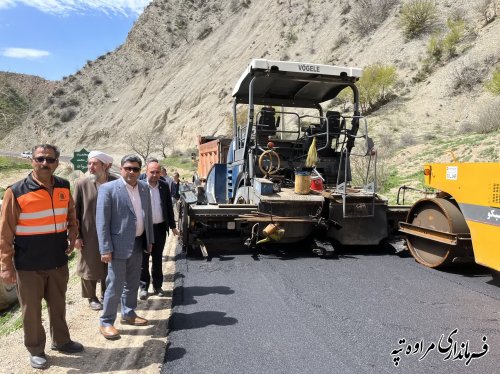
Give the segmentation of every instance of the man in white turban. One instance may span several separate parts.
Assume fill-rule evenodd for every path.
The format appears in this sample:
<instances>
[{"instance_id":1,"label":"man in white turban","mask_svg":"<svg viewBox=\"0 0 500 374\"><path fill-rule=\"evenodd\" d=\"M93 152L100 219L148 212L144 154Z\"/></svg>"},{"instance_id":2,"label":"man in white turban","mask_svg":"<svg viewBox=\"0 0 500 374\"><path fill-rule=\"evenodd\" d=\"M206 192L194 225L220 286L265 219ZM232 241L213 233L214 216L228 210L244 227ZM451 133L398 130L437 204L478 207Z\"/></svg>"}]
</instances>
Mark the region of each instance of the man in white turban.
<instances>
[{"instance_id":1,"label":"man in white turban","mask_svg":"<svg viewBox=\"0 0 500 374\"><path fill-rule=\"evenodd\" d=\"M113 158L104 152L96 151L91 151L88 156L88 176L77 181L74 190L74 199L77 218L79 221L79 235L74 246L80 251L77 267L77 274L81 277L82 293L82 297L87 298L89 302L89 307L93 310L102 310L102 304L97 295L96 290L98 281L100 281L101 300L104 294L107 271L107 264L103 263L100 255L95 221L97 196L100 185L117 178L109 174L109 170L113 162Z\"/></svg>"},{"instance_id":2,"label":"man in white turban","mask_svg":"<svg viewBox=\"0 0 500 374\"><path fill-rule=\"evenodd\" d=\"M91 158L96 158L102 162L108 165L112 165L113 161L113 158L109 155L103 152L99 151L91 151L88 156L88 160L93 159Z\"/></svg>"}]
</instances>

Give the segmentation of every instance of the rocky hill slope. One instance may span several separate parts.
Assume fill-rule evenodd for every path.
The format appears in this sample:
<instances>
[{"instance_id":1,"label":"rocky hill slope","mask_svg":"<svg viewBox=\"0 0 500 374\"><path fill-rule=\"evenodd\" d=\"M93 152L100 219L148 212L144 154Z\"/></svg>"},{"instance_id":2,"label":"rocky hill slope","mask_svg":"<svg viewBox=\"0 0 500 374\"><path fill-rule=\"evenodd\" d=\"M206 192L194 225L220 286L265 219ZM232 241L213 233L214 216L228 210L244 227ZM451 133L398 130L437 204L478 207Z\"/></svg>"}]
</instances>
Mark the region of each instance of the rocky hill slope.
<instances>
[{"instance_id":1,"label":"rocky hill slope","mask_svg":"<svg viewBox=\"0 0 500 374\"><path fill-rule=\"evenodd\" d=\"M123 45L93 61L62 81L24 123L5 137L0 146L21 149L32 143L33 134L40 140L55 142L67 155L81 147L103 149L119 156L131 150L130 143L151 129L172 151L194 147L197 134L220 135L228 132L225 116L230 109L232 87L251 58L278 59L364 67L377 63L396 67L398 81L390 101L370 114L370 127L381 150L389 157L389 164L404 164L410 174L427 158L450 160L448 149L453 149L462 160L498 160L499 152L492 144L498 144L499 134L478 135L476 130L482 114L500 106L496 97L485 90L483 82L490 78L500 59L500 21L494 16L500 7L494 0L437 0L437 19L418 37L405 36L401 21L403 5L412 0L304 0L154 0L136 22ZM447 35L447 19L463 19L463 33L452 55L430 64L428 50L432 35Z\"/></svg>"},{"instance_id":2,"label":"rocky hill slope","mask_svg":"<svg viewBox=\"0 0 500 374\"><path fill-rule=\"evenodd\" d=\"M0 139L10 132L17 128L21 128L24 121L33 110L39 106L54 89L58 83L45 80L39 77L21 74L0 72Z\"/></svg>"}]
</instances>

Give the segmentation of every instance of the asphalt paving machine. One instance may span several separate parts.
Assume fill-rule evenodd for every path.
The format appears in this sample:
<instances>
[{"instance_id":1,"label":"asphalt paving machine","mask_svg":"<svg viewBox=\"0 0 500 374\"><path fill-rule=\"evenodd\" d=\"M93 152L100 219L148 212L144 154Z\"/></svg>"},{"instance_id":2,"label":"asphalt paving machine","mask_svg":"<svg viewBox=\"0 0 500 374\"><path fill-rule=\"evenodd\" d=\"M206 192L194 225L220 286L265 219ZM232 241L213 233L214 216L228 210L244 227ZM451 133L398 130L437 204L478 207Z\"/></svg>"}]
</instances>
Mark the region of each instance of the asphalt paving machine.
<instances>
[{"instance_id":1,"label":"asphalt paving machine","mask_svg":"<svg viewBox=\"0 0 500 374\"><path fill-rule=\"evenodd\" d=\"M232 93L233 138L199 138L202 185L185 189L181 198L180 226L183 246L189 251L195 247L204 249L203 240L224 233L234 233L253 248L268 242L293 243L311 239L322 251L331 252L334 245L376 245L389 236L391 225L387 200L376 193L376 151L368 134L367 121L360 115L358 90L355 84L363 72L358 68L296 62L253 59L237 82ZM352 93L352 112L346 113L330 110L332 101L345 89Z\"/></svg>"}]
</instances>

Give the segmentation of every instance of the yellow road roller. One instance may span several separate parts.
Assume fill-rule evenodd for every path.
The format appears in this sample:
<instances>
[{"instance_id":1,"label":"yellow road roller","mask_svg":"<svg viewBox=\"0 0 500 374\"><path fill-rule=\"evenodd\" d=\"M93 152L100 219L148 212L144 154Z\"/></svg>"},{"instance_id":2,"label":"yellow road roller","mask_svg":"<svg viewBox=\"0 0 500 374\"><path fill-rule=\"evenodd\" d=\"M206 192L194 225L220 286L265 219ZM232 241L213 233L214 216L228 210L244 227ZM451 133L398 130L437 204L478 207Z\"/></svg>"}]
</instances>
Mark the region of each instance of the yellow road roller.
<instances>
[{"instance_id":1,"label":"yellow road roller","mask_svg":"<svg viewBox=\"0 0 500 374\"><path fill-rule=\"evenodd\" d=\"M407 245L415 260L429 268L439 268L459 262L472 261L500 272L500 163L463 163L455 162L447 164L424 164L424 177L426 185L438 190L435 197L419 199L410 209L406 222L400 222L400 231L406 234Z\"/></svg>"}]
</instances>

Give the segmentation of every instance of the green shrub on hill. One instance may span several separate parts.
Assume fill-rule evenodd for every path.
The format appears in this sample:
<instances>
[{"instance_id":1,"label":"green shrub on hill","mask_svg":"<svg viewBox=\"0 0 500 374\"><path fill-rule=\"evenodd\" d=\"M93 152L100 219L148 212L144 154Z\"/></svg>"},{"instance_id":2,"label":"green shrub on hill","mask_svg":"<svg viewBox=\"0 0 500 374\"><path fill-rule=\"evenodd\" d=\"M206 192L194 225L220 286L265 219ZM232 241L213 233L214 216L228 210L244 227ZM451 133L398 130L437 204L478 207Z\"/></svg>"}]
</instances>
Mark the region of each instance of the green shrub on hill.
<instances>
[{"instance_id":1,"label":"green shrub on hill","mask_svg":"<svg viewBox=\"0 0 500 374\"><path fill-rule=\"evenodd\" d=\"M400 23L406 38L411 39L417 37L423 33L431 30L434 26L437 20L437 8L434 0L409 0L402 5Z\"/></svg>"},{"instance_id":2,"label":"green shrub on hill","mask_svg":"<svg viewBox=\"0 0 500 374\"><path fill-rule=\"evenodd\" d=\"M457 47L458 45L465 35L465 21L462 19L453 20L448 18L447 22L447 26L449 30L447 34L444 36L443 43L443 48L445 52L449 58L453 57L457 55Z\"/></svg>"},{"instance_id":3,"label":"green shrub on hill","mask_svg":"<svg viewBox=\"0 0 500 374\"><path fill-rule=\"evenodd\" d=\"M429 40L427 47L427 57L424 59L423 64L416 75L413 79L414 82L420 82L425 80L432 72L436 65L457 56L458 52L457 48L467 34L466 29L466 24L464 19L459 17L457 18L450 17L447 21L448 32L444 35L440 32L433 34Z\"/></svg>"},{"instance_id":4,"label":"green shrub on hill","mask_svg":"<svg viewBox=\"0 0 500 374\"><path fill-rule=\"evenodd\" d=\"M428 59L436 62L440 62L443 56L443 40L439 34L434 34L430 39L427 47L427 51Z\"/></svg>"},{"instance_id":5,"label":"green shrub on hill","mask_svg":"<svg viewBox=\"0 0 500 374\"><path fill-rule=\"evenodd\" d=\"M485 88L492 93L496 95L500 95L500 64L498 65L497 65L492 77L492 78L485 83Z\"/></svg>"}]
</instances>

